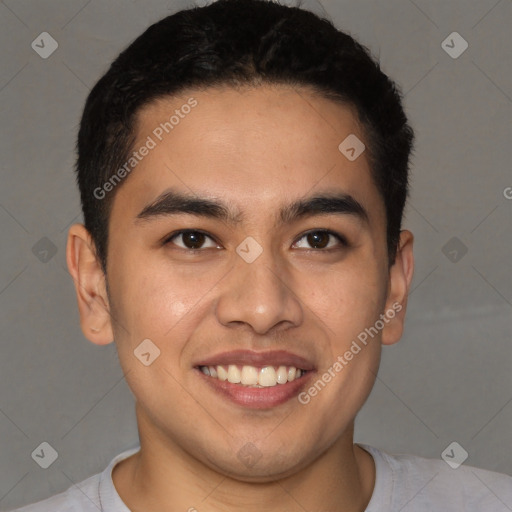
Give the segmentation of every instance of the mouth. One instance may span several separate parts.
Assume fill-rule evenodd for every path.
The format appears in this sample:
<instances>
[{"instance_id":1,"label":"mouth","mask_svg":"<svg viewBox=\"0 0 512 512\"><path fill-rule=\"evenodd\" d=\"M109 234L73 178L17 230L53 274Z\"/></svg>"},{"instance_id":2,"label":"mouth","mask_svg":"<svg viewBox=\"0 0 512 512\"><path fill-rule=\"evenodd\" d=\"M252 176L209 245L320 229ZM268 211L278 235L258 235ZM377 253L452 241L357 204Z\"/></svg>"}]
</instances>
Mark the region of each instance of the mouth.
<instances>
[{"instance_id":1,"label":"mouth","mask_svg":"<svg viewBox=\"0 0 512 512\"><path fill-rule=\"evenodd\" d=\"M241 386L257 388L272 387L287 384L303 377L307 371L303 369L292 366L268 366L258 367L250 365L239 365L231 364L226 367L222 365L212 366L199 366L198 369L205 375L220 381L226 381L232 384L237 384Z\"/></svg>"},{"instance_id":2,"label":"mouth","mask_svg":"<svg viewBox=\"0 0 512 512\"><path fill-rule=\"evenodd\" d=\"M298 394L306 385L315 369L312 363L301 357L284 351L277 351L262 353L247 351L237 351L220 354L200 362L193 367L201 379L217 394L239 405L259 409L268 409L284 403Z\"/></svg>"}]
</instances>

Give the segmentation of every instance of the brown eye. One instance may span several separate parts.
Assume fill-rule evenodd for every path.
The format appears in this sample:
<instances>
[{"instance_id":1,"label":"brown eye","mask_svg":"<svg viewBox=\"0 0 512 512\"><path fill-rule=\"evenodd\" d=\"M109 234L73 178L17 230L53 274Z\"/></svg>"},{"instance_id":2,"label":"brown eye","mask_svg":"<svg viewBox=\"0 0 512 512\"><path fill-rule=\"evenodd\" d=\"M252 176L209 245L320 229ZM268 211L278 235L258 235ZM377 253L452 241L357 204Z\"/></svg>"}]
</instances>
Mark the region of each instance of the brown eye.
<instances>
[{"instance_id":1,"label":"brown eye","mask_svg":"<svg viewBox=\"0 0 512 512\"><path fill-rule=\"evenodd\" d=\"M202 248L217 247L217 246L209 236L204 233L200 231L188 230L190 231L181 231L168 238L165 243L173 243L179 247L183 249L190 250L198 250ZM213 242L209 247L203 247L204 243L209 239ZM181 243L176 243L180 241L181 237Z\"/></svg>"},{"instance_id":2,"label":"brown eye","mask_svg":"<svg viewBox=\"0 0 512 512\"><path fill-rule=\"evenodd\" d=\"M311 231L303 235L299 240L305 239L309 247L305 247L307 248L320 249L318 250L336 248L336 244L332 245L333 244L329 245L332 239L338 240L337 246L348 247L348 243L344 237L334 232L326 230L318 230L314 231Z\"/></svg>"},{"instance_id":3,"label":"brown eye","mask_svg":"<svg viewBox=\"0 0 512 512\"><path fill-rule=\"evenodd\" d=\"M314 232L307 235L307 240L309 244L313 247L317 249L323 249L328 245L330 236L327 232Z\"/></svg>"},{"instance_id":4,"label":"brown eye","mask_svg":"<svg viewBox=\"0 0 512 512\"><path fill-rule=\"evenodd\" d=\"M205 238L205 234L194 232L190 232L182 234L182 239L183 243L187 248L192 249L197 249L201 247L204 242Z\"/></svg>"}]
</instances>

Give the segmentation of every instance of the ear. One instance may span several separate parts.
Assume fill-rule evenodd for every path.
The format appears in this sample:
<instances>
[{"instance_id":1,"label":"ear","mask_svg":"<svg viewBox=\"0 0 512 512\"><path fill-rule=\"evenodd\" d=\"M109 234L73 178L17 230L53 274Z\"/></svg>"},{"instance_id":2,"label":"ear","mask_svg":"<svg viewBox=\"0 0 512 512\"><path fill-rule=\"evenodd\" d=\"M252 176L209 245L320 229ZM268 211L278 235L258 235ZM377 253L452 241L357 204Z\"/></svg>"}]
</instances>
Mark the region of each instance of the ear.
<instances>
[{"instance_id":1,"label":"ear","mask_svg":"<svg viewBox=\"0 0 512 512\"><path fill-rule=\"evenodd\" d=\"M96 254L95 246L90 234L83 224L75 224L70 227L67 240L66 257L67 265L70 273L73 278L77 296L81 327L84 336L92 342L99 345L105 345L113 342L113 334L108 297L106 290L106 279Z\"/></svg>"},{"instance_id":2,"label":"ear","mask_svg":"<svg viewBox=\"0 0 512 512\"><path fill-rule=\"evenodd\" d=\"M390 345L399 341L403 333L408 294L413 275L414 266L413 247L414 236L409 230L402 230L400 233L400 239L394 264L390 267L389 274L388 294L386 299L385 314L389 320L382 331L382 344L386 345Z\"/></svg>"}]
</instances>

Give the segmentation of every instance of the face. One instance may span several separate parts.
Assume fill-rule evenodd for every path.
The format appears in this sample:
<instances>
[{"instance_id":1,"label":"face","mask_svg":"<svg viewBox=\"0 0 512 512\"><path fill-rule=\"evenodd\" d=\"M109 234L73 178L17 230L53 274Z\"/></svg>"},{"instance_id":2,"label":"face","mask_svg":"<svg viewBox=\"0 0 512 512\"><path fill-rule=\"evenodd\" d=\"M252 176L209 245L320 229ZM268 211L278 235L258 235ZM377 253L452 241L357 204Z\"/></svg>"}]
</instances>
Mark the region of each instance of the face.
<instances>
[{"instance_id":1,"label":"face","mask_svg":"<svg viewBox=\"0 0 512 512\"><path fill-rule=\"evenodd\" d=\"M145 145L150 148L117 188L110 219L107 275L109 319L126 379L136 399L140 437L159 441L161 450L181 450L215 470L243 480L260 481L288 475L306 466L333 444L348 438L355 416L372 389L383 343L396 341L401 333L401 315L393 305L403 290L400 268L395 278L387 263L385 206L371 178L366 151L351 161L338 149L339 144L351 133L364 143L365 137L352 108L326 100L305 89L294 90L283 85L240 89L222 88L197 91L153 103L139 113L135 151ZM171 128L161 127L175 113Z\"/></svg>"}]
</instances>

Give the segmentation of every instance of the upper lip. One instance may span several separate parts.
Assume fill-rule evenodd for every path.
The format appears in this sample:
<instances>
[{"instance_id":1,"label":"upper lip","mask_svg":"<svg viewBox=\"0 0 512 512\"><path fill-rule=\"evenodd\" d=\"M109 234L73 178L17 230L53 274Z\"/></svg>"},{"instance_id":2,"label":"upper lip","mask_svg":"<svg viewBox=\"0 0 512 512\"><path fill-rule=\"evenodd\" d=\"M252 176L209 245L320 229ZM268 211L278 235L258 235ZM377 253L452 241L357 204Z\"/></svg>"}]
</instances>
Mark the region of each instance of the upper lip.
<instances>
[{"instance_id":1,"label":"upper lip","mask_svg":"<svg viewBox=\"0 0 512 512\"><path fill-rule=\"evenodd\" d=\"M237 350L220 353L199 361L195 366L239 365L244 366L244 365L255 366L292 366L304 370L314 370L314 364L303 357L284 350L280 350L260 352L245 350Z\"/></svg>"}]
</instances>

